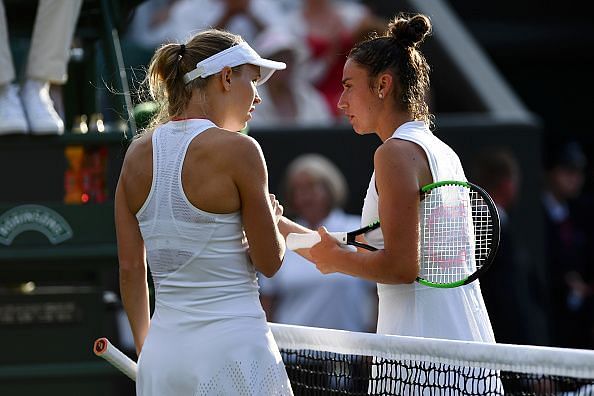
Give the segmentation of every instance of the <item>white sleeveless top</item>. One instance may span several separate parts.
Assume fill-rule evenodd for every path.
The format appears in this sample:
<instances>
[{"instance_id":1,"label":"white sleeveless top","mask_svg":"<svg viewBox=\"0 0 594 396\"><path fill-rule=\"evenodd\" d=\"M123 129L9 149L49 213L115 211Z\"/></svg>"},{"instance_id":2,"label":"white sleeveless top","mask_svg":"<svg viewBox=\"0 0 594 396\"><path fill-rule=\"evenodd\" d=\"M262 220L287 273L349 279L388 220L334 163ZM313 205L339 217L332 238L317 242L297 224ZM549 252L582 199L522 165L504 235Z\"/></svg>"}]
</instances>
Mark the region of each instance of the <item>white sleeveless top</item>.
<instances>
[{"instance_id":1,"label":"white sleeveless top","mask_svg":"<svg viewBox=\"0 0 594 396\"><path fill-rule=\"evenodd\" d=\"M468 285L451 289L440 289L424 286L419 283L392 285L378 283L379 306L377 333L388 334L489 342L494 342L494 336L478 282L477 280ZM420 146L426 154L434 183L441 180L467 180L458 156L452 149L432 134L424 122L414 121L401 125L391 137L410 141ZM378 196L375 183L375 171L371 179L364 202L362 213L362 224L366 225L378 220ZM366 234L366 240L374 246L382 250L384 243L381 228Z\"/></svg>"},{"instance_id":2,"label":"white sleeveless top","mask_svg":"<svg viewBox=\"0 0 594 396\"><path fill-rule=\"evenodd\" d=\"M243 231L240 212L225 214L210 213L197 208L189 202L183 190L181 176L184 159L190 142L203 131L217 126L204 118L170 122L161 126L153 133L153 180L149 196L137 215L156 292L156 303L182 310L220 317L233 316L261 316L263 312L258 299L258 288L255 269L247 256L247 241Z\"/></svg>"}]
</instances>

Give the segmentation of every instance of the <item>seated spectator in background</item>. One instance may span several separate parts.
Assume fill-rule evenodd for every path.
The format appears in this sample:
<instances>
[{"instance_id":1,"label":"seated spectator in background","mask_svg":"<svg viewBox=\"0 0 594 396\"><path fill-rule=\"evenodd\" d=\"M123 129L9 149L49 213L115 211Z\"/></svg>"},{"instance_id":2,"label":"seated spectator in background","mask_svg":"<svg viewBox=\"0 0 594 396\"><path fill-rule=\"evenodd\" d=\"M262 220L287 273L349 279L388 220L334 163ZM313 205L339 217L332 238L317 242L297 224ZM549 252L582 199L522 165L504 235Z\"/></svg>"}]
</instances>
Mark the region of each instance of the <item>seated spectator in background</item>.
<instances>
[{"instance_id":1,"label":"seated spectator in background","mask_svg":"<svg viewBox=\"0 0 594 396\"><path fill-rule=\"evenodd\" d=\"M312 126L325 126L334 124L334 118L332 112L323 97L310 82L307 78L308 69L302 64L307 57L307 49L288 32L278 29L270 29L258 36L255 42L255 47L262 56L269 57L279 60L287 64L287 69L282 73L277 73L264 85L258 87L258 92L262 101L255 111L251 126L281 126L285 125Z\"/></svg>"},{"instance_id":2,"label":"seated spectator in background","mask_svg":"<svg viewBox=\"0 0 594 396\"><path fill-rule=\"evenodd\" d=\"M339 273L324 275L319 272L314 265L288 249L280 270L271 278L259 277L262 304L267 314L268 321L289 324L358 331L375 331L375 319L377 312L377 306L374 283ZM346 214L341 208L348 196L345 178L335 165L324 157L316 154L307 154L297 158L288 166L285 178L286 201L285 206L289 213L293 213L299 223L313 229L323 225L330 231L342 231L360 228L360 217Z\"/></svg>"},{"instance_id":3,"label":"seated spectator in background","mask_svg":"<svg viewBox=\"0 0 594 396\"><path fill-rule=\"evenodd\" d=\"M82 0L61 1L53 0L39 0L28 57L24 83L20 89L14 83L16 76L10 46L4 3L0 0L0 134L25 133L29 131L33 134L43 135L50 134L62 134L64 130L64 122L56 111L49 94L50 84L64 84L67 80L67 65L69 58L69 51L81 6Z\"/></svg>"},{"instance_id":4,"label":"seated spectator in background","mask_svg":"<svg viewBox=\"0 0 594 396\"><path fill-rule=\"evenodd\" d=\"M242 36L244 40L251 43L259 33L272 26L283 26L283 13L279 4L273 0L149 0L138 6L129 28L127 38L142 47L152 50L161 44L167 42L183 40L197 31L209 28L223 29Z\"/></svg>"},{"instance_id":5,"label":"seated spectator in background","mask_svg":"<svg viewBox=\"0 0 594 396\"><path fill-rule=\"evenodd\" d=\"M340 114L336 107L342 91L342 73L347 54L354 44L371 31L385 30L385 23L371 13L369 9L361 3L329 0L303 0L301 6L289 13L286 27L294 34L307 46L310 52L310 57L307 68L309 76L318 90L323 94L335 117Z\"/></svg>"},{"instance_id":6,"label":"seated spectator in background","mask_svg":"<svg viewBox=\"0 0 594 396\"><path fill-rule=\"evenodd\" d=\"M547 258L551 304L551 332L553 346L581 348L591 348L593 316L592 308L593 288L592 268L585 231L580 225L580 219L584 214L579 212L575 204L581 194L585 176L584 172L587 163L587 159L580 145L573 141L561 145L557 145L550 151L545 166L545 187L542 197L545 219ZM593 210L590 206L587 210Z\"/></svg>"},{"instance_id":7,"label":"seated spectator in background","mask_svg":"<svg viewBox=\"0 0 594 396\"><path fill-rule=\"evenodd\" d=\"M516 158L511 151L503 147L490 147L480 151L476 156L470 169L471 180L485 189L491 196L498 209L501 229L500 243L495 260L485 275L480 279L481 289L489 314L497 342L515 344L548 345L548 335L546 329L546 318L543 301L544 286L537 267L541 263L531 263L528 255L515 232L512 218L509 213L519 199L521 172Z\"/></svg>"}]
</instances>

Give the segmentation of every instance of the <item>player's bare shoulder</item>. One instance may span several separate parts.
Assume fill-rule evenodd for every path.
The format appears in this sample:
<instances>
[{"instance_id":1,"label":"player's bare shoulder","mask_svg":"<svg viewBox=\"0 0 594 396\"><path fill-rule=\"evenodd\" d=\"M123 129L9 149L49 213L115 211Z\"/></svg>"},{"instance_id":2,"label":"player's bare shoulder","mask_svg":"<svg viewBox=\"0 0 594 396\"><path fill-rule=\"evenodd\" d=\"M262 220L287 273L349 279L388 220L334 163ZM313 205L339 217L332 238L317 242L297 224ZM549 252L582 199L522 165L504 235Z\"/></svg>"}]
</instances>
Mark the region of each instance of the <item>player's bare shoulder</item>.
<instances>
[{"instance_id":1,"label":"player's bare shoulder","mask_svg":"<svg viewBox=\"0 0 594 396\"><path fill-rule=\"evenodd\" d=\"M410 166L417 162L427 163L426 155L422 147L413 142L406 140L393 138L386 141L376 149L374 156L374 163L389 163L396 165Z\"/></svg>"},{"instance_id":2,"label":"player's bare shoulder","mask_svg":"<svg viewBox=\"0 0 594 396\"><path fill-rule=\"evenodd\" d=\"M124 162L124 166L129 166L133 164L144 163L144 161L152 159L152 136L154 132L153 130L146 132L139 136L132 139L126 151Z\"/></svg>"},{"instance_id":3,"label":"player's bare shoulder","mask_svg":"<svg viewBox=\"0 0 594 396\"><path fill-rule=\"evenodd\" d=\"M410 176L422 185L428 184L432 181L432 177L427 156L423 148L419 145L413 142L406 140L393 138L386 141L376 150L374 157L374 166L377 172L389 175L397 175L402 179L406 175Z\"/></svg>"},{"instance_id":4,"label":"player's bare shoulder","mask_svg":"<svg viewBox=\"0 0 594 396\"><path fill-rule=\"evenodd\" d=\"M135 156L145 154L147 151L152 152L152 138L154 130L144 132L140 135L135 136L131 141L126 152L126 156Z\"/></svg>"},{"instance_id":5,"label":"player's bare shoulder","mask_svg":"<svg viewBox=\"0 0 594 396\"><path fill-rule=\"evenodd\" d=\"M262 151L258 142L253 138L247 135L222 129L216 128L216 140L212 142L215 151L220 159L224 159L231 167L248 167L264 161Z\"/></svg>"}]
</instances>

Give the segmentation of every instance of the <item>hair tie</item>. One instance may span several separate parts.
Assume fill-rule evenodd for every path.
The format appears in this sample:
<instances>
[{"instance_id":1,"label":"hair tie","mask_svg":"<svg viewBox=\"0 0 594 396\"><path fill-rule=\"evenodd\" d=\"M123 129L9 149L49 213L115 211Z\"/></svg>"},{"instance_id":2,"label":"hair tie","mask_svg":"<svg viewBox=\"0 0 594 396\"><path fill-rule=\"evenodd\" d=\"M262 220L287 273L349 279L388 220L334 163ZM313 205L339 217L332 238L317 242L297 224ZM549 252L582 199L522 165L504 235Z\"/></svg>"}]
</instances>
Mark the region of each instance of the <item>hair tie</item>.
<instances>
[{"instance_id":1,"label":"hair tie","mask_svg":"<svg viewBox=\"0 0 594 396\"><path fill-rule=\"evenodd\" d=\"M186 47L185 44L180 44L180 48L178 52L178 56L183 57L183 56L185 52Z\"/></svg>"}]
</instances>

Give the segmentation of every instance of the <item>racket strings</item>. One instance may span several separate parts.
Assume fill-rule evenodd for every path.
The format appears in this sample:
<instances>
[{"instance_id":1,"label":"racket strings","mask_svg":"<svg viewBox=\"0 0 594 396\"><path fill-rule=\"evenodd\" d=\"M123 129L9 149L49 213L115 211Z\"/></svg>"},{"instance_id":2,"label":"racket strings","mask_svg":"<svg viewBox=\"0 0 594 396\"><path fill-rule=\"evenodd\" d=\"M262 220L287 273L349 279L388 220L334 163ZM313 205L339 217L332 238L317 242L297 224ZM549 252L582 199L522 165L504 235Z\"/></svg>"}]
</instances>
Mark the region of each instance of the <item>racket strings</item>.
<instances>
[{"instance_id":1,"label":"racket strings","mask_svg":"<svg viewBox=\"0 0 594 396\"><path fill-rule=\"evenodd\" d=\"M481 195L474 191L470 191L473 225L475 240L475 248L476 266L480 268L489 255L492 244L493 234L493 225L490 211L488 206Z\"/></svg>"},{"instance_id":2,"label":"racket strings","mask_svg":"<svg viewBox=\"0 0 594 396\"><path fill-rule=\"evenodd\" d=\"M493 227L489 208L480 194L463 186L453 185L439 187L429 192L421 203L420 220L420 277L434 283L446 284L465 279L481 267L488 256L491 248L492 233Z\"/></svg>"}]
</instances>

